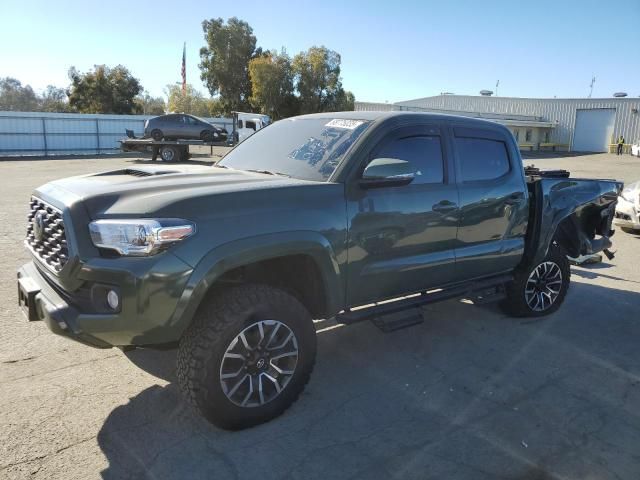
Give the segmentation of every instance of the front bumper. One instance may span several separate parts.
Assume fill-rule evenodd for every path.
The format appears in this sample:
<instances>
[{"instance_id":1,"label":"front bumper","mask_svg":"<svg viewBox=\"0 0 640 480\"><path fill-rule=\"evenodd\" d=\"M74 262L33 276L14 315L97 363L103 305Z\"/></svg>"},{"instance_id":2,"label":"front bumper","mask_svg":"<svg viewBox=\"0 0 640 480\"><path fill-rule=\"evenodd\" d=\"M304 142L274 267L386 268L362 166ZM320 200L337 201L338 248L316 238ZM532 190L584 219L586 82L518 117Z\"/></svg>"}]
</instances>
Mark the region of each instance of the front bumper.
<instances>
[{"instance_id":1,"label":"front bumper","mask_svg":"<svg viewBox=\"0 0 640 480\"><path fill-rule=\"evenodd\" d=\"M18 270L18 294L19 302L29 321L43 320L47 326L53 333L73 339L87 345L99 348L109 348L114 346L82 331L78 325L78 320L81 315L77 309L71 305L53 288L48 283L32 262L26 264Z\"/></svg>"},{"instance_id":2,"label":"front bumper","mask_svg":"<svg viewBox=\"0 0 640 480\"><path fill-rule=\"evenodd\" d=\"M613 221L614 225L632 229L640 229L640 211L633 203L620 196L617 203L616 208L615 217Z\"/></svg>"},{"instance_id":3,"label":"front bumper","mask_svg":"<svg viewBox=\"0 0 640 480\"><path fill-rule=\"evenodd\" d=\"M106 313L93 307L90 299L77 296L75 291L68 292L54 282L31 261L18 269L18 300L30 321L43 321L53 333L99 348L108 348L114 346L141 346L162 345L178 341L184 327L174 316L175 309L193 269L168 252L146 259L122 259L114 260L98 259L77 269L74 278L84 286L106 285L113 286L121 295L121 306L118 311ZM115 261L121 267L116 270Z\"/></svg>"}]
</instances>

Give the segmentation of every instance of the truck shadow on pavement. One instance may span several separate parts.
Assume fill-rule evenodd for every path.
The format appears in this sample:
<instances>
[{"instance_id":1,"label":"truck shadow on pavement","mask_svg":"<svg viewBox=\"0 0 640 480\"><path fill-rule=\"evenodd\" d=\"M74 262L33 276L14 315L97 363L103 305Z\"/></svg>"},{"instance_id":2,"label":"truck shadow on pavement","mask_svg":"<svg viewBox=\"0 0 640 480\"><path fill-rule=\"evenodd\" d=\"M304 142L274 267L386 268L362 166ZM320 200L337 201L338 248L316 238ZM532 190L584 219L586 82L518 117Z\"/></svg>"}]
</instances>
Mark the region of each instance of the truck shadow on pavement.
<instances>
[{"instance_id":1,"label":"truck shadow on pavement","mask_svg":"<svg viewBox=\"0 0 640 480\"><path fill-rule=\"evenodd\" d=\"M507 317L493 309L481 309L455 300L427 307L425 324L385 335L369 323L319 333L318 362L310 383L296 404L281 417L269 423L241 432L225 432L205 422L183 402L175 382L148 388L113 410L99 432L98 443L110 465L102 473L104 478L200 479L270 478L368 478L545 479L568 478L638 478L640 434L640 324L637 320L640 292L603 287L575 281L563 307L553 315L533 323ZM139 351L128 356L137 365L162 378L172 381L175 352Z\"/></svg>"},{"instance_id":2,"label":"truck shadow on pavement","mask_svg":"<svg viewBox=\"0 0 640 480\"><path fill-rule=\"evenodd\" d=\"M640 282L636 280L631 280L629 279L603 273L600 272L611 266L608 264L600 263L602 264L584 265L578 268L572 268L571 271L572 275L575 276L586 279L604 278L617 281L625 282L629 282L633 283L640 284Z\"/></svg>"}]
</instances>

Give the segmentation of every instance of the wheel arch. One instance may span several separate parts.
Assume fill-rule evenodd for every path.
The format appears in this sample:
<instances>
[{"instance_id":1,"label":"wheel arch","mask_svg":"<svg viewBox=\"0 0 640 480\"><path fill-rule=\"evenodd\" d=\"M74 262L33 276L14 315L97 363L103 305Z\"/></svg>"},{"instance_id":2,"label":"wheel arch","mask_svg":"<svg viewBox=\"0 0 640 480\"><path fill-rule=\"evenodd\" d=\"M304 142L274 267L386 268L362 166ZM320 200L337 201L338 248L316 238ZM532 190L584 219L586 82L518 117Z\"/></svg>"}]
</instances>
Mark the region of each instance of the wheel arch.
<instances>
[{"instance_id":1,"label":"wheel arch","mask_svg":"<svg viewBox=\"0 0 640 480\"><path fill-rule=\"evenodd\" d=\"M171 322L181 333L187 328L202 301L214 290L230 285L246 282L267 284L285 289L296 296L315 317L321 318L337 313L344 306L344 285L336 256L328 240L318 232L286 232L242 239L219 246L211 250L195 267L183 292ZM278 282L284 272L286 282Z\"/></svg>"}]
</instances>

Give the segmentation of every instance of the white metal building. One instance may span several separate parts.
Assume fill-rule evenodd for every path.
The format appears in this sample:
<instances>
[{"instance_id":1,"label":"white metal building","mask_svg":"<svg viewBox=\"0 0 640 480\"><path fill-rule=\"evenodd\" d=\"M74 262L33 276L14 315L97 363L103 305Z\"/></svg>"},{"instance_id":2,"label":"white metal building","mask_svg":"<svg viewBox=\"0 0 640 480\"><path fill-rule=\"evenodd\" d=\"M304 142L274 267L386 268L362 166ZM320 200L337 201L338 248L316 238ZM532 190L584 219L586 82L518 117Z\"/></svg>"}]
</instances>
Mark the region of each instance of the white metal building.
<instances>
[{"instance_id":1,"label":"white metal building","mask_svg":"<svg viewBox=\"0 0 640 480\"><path fill-rule=\"evenodd\" d=\"M513 132L522 148L538 149L550 147L575 151L605 152L610 150L610 146L619 135L623 135L628 145L640 139L640 98L574 99L545 99L450 95L439 95L389 104L356 102L356 110L406 110L429 111L479 117L495 120L508 126Z\"/></svg>"}]
</instances>

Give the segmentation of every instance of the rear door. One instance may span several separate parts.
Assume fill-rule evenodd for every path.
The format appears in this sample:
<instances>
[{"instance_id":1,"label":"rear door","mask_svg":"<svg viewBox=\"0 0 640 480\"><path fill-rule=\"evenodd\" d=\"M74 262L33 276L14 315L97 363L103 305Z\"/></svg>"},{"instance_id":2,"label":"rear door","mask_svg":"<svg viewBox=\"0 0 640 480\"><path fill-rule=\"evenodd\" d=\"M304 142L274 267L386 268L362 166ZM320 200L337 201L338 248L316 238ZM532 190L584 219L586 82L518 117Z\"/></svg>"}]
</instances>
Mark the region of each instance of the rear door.
<instances>
[{"instance_id":1,"label":"rear door","mask_svg":"<svg viewBox=\"0 0 640 480\"><path fill-rule=\"evenodd\" d=\"M510 270L518 264L524 251L525 238L528 216L528 198L521 161L510 133L501 129L453 127L453 144L455 155L458 187L460 198L460 219L457 232L456 257L456 276L459 281L495 274Z\"/></svg>"},{"instance_id":2,"label":"rear door","mask_svg":"<svg viewBox=\"0 0 640 480\"><path fill-rule=\"evenodd\" d=\"M458 208L458 196L453 167L443 130L437 125L421 125L399 128L389 133L368 153L355 178L347 183L347 212L349 221L348 242L348 274L347 301L350 306L361 305L369 302L417 291L452 281L455 274L455 248ZM366 165L375 158L397 159L410 162L418 173L409 185L363 189L358 182Z\"/></svg>"},{"instance_id":3,"label":"rear door","mask_svg":"<svg viewBox=\"0 0 640 480\"><path fill-rule=\"evenodd\" d=\"M172 114L164 117L163 122L163 130L165 137L176 138L180 136L181 132L182 118L181 120L182 115Z\"/></svg>"},{"instance_id":4,"label":"rear door","mask_svg":"<svg viewBox=\"0 0 640 480\"><path fill-rule=\"evenodd\" d=\"M191 129L190 120L187 115L177 115L177 120L176 124L178 132L177 138L183 139L187 139L192 137L190 130Z\"/></svg>"}]
</instances>

